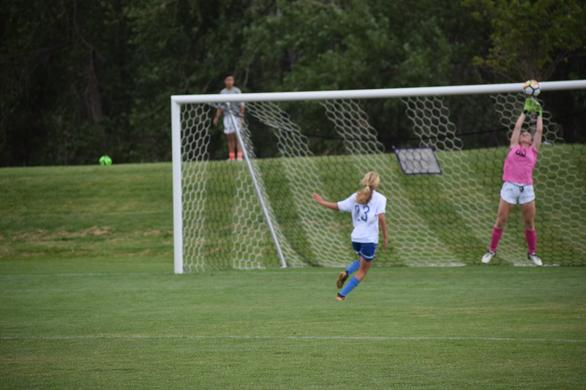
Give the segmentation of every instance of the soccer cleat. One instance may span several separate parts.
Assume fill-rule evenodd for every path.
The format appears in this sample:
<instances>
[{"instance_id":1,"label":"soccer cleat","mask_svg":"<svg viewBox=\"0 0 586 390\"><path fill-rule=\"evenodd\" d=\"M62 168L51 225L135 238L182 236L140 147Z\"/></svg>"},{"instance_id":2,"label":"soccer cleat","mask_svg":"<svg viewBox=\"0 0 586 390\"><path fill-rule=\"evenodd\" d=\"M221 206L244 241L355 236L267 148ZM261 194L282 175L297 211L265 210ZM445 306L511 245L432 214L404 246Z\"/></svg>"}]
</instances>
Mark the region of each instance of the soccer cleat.
<instances>
[{"instance_id":1,"label":"soccer cleat","mask_svg":"<svg viewBox=\"0 0 586 390\"><path fill-rule=\"evenodd\" d=\"M345 300L345 296L343 296L338 293L336 297L336 300L339 301L343 301Z\"/></svg>"},{"instance_id":2,"label":"soccer cleat","mask_svg":"<svg viewBox=\"0 0 586 390\"><path fill-rule=\"evenodd\" d=\"M539 257L534 253L529 253L528 255L528 259L536 266L543 266L543 263L540 257Z\"/></svg>"},{"instance_id":3,"label":"soccer cleat","mask_svg":"<svg viewBox=\"0 0 586 390\"><path fill-rule=\"evenodd\" d=\"M338 276L336 283L336 287L339 289L341 289L348 278L349 276L347 272L346 271L342 271Z\"/></svg>"},{"instance_id":4,"label":"soccer cleat","mask_svg":"<svg viewBox=\"0 0 586 390\"><path fill-rule=\"evenodd\" d=\"M488 250L483 256L481 260L483 264L489 264L492 259L496 254L497 253L490 250Z\"/></svg>"}]
</instances>

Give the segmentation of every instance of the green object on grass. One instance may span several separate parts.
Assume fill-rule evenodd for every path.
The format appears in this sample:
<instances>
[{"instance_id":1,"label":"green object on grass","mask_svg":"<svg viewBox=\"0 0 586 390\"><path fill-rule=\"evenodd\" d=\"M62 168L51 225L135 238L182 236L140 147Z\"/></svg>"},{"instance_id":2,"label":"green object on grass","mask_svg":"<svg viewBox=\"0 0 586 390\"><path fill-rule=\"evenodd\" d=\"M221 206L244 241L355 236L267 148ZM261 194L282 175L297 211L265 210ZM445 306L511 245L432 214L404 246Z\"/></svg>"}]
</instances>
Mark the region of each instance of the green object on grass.
<instances>
[{"instance_id":1,"label":"green object on grass","mask_svg":"<svg viewBox=\"0 0 586 390\"><path fill-rule=\"evenodd\" d=\"M107 155L104 155L99 158L99 164L102 166L108 166L112 165L112 161L111 157Z\"/></svg>"}]
</instances>

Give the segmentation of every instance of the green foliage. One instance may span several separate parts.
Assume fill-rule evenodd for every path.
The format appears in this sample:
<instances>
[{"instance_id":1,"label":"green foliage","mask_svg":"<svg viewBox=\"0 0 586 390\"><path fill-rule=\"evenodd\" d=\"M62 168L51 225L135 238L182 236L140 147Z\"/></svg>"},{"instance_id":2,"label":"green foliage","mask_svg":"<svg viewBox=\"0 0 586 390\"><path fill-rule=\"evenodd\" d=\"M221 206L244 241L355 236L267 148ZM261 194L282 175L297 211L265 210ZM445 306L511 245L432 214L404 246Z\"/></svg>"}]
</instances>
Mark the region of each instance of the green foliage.
<instances>
[{"instance_id":1,"label":"green foliage","mask_svg":"<svg viewBox=\"0 0 586 390\"><path fill-rule=\"evenodd\" d=\"M0 81L4 89L0 99L0 165L57 164L86 163L107 152L120 162L169 160L170 156L169 95L181 93L213 93L222 88L223 74L233 71L243 91L313 90L459 84L550 77L561 79L585 77L584 38L585 7L577 0L567 1L427 0L410 1L364 0L341 1L333 0L234 0L102 1L58 0L53 2L4 0L0 11ZM375 116L391 130L381 138L387 146L410 137L409 126L396 115L400 108L392 104L379 108ZM563 104L571 112L581 103L573 101ZM466 127L474 127L474 116L461 123ZM315 147L327 151L327 142L316 142ZM258 148L271 150L262 137ZM320 128L314 121L311 128Z\"/></svg>"},{"instance_id":2,"label":"green foliage","mask_svg":"<svg viewBox=\"0 0 586 390\"><path fill-rule=\"evenodd\" d=\"M548 79L554 72L560 63L567 62L580 55L584 56L584 48L586 44L586 9L583 2L578 0L539 0L535 1L521 0L517 1L499 0L464 0L473 10L473 16L478 22L489 23L492 31L490 35L491 46L487 55L476 59L476 63L486 65L496 72L512 80L527 79Z\"/></svg>"}]
</instances>

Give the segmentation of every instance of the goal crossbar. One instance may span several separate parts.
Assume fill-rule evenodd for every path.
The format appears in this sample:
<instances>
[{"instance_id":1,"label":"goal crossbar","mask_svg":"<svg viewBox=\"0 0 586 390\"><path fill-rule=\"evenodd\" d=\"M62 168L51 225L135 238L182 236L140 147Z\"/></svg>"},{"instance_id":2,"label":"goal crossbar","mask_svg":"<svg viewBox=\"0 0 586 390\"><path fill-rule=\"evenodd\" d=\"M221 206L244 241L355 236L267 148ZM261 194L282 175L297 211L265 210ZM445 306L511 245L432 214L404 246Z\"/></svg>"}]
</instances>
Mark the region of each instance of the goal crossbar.
<instances>
[{"instance_id":1,"label":"goal crossbar","mask_svg":"<svg viewBox=\"0 0 586 390\"><path fill-rule=\"evenodd\" d=\"M171 97L172 102L179 104L198 103L205 103L267 101L286 101L348 99L396 98L420 96L440 96L486 94L518 92L522 90L522 83L503 83L501 84L493 84L449 86L395 88L324 91L281 92L259 93L223 94L175 95ZM586 89L586 80L572 80L570 81L554 81L540 82L541 91L553 91L579 89Z\"/></svg>"}]
</instances>

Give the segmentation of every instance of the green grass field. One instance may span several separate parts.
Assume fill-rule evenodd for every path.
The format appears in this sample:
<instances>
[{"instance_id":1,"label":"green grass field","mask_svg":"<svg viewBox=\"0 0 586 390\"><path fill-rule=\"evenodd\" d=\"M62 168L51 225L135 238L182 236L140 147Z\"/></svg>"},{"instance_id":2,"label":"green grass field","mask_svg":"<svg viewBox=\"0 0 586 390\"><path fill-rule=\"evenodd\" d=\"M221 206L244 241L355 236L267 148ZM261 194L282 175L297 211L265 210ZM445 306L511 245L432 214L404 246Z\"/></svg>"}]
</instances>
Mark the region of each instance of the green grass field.
<instances>
[{"instance_id":1,"label":"green grass field","mask_svg":"<svg viewBox=\"0 0 586 390\"><path fill-rule=\"evenodd\" d=\"M519 268L506 266L447 268L375 267L365 282L343 303L334 302L336 269L318 268L254 271L221 271L177 276L172 274L171 169L169 163L99 167L16 168L0 169L0 388L210 388L289 389L312 388L377 388L564 389L586 388L586 267Z\"/></svg>"}]
</instances>

